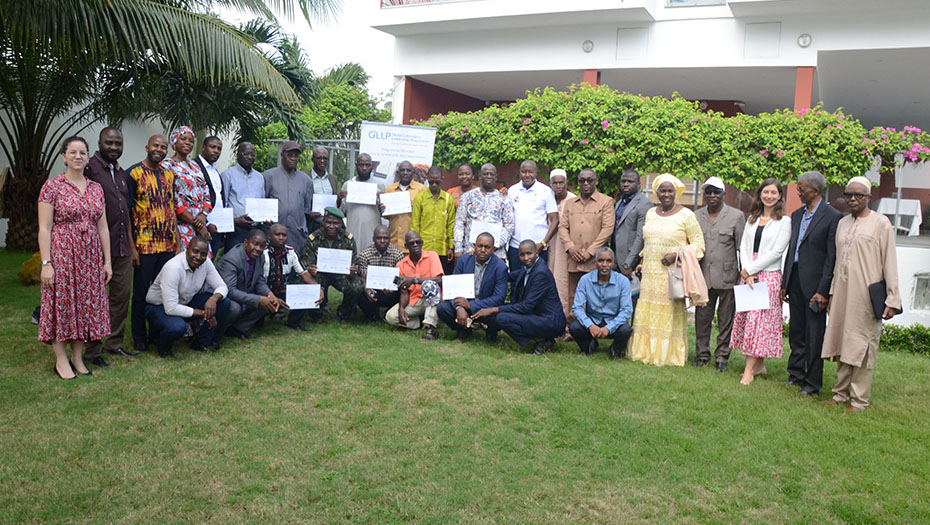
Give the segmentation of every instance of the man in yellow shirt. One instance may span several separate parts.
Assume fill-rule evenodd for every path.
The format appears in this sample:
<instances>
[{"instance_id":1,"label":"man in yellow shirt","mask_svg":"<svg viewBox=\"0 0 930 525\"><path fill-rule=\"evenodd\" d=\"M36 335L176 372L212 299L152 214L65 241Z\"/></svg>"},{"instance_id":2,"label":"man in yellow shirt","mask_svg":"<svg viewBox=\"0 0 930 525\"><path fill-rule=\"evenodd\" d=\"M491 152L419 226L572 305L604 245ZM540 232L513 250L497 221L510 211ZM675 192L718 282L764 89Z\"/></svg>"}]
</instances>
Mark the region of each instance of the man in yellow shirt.
<instances>
[{"instance_id":1,"label":"man in yellow shirt","mask_svg":"<svg viewBox=\"0 0 930 525\"><path fill-rule=\"evenodd\" d=\"M422 184L413 180L414 170L412 163L408 161L403 161L398 164L395 177L397 181L386 188L385 193L389 193L401 191L409 193L411 205L416 195L427 188ZM387 216L391 235L391 244L406 254L407 250L404 239L407 232L411 230L411 213L401 213ZM379 207L383 215L386 207L381 203Z\"/></svg>"},{"instance_id":2,"label":"man in yellow shirt","mask_svg":"<svg viewBox=\"0 0 930 525\"><path fill-rule=\"evenodd\" d=\"M442 169L436 165L429 169L427 176L429 192L421 192L417 194L412 203L412 213L411 230L419 233L423 241L423 249L435 252L440 255L446 273L451 273L451 264L454 258L453 235L455 220L455 205L454 198L440 187L442 179Z\"/></svg>"}]
</instances>

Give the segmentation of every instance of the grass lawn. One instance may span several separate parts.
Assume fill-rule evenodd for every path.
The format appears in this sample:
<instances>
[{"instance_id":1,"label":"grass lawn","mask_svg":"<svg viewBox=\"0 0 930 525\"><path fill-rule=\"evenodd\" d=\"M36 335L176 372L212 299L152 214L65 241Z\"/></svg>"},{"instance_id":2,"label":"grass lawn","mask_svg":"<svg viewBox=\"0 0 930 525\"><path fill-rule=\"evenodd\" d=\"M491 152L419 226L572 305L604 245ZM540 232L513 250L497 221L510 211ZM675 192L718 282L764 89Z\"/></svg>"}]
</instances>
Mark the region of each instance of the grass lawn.
<instances>
[{"instance_id":1,"label":"grass lawn","mask_svg":"<svg viewBox=\"0 0 930 525\"><path fill-rule=\"evenodd\" d=\"M769 377L741 387L742 355L732 356L730 371L721 375L710 367L662 368L580 354L574 344L559 344L555 352L541 357L526 356L506 335L489 347L480 336L466 344L453 341L447 329L438 343L421 344L418 333L332 322L298 334L275 322L247 341L227 342L219 353L202 355L178 346L175 359L161 360L150 352L135 359L108 356L109 368L94 369L95 377L63 382L53 375L51 348L38 342L29 315L38 301L38 287L24 287L14 275L28 254L0 251L0 504L0 522L146 522L445 522L876 523L930 521L930 409L930 358L882 353L874 376L873 408L859 415L823 406L784 386L786 358L768 362ZM825 365L824 400L835 381L835 365Z\"/></svg>"}]
</instances>

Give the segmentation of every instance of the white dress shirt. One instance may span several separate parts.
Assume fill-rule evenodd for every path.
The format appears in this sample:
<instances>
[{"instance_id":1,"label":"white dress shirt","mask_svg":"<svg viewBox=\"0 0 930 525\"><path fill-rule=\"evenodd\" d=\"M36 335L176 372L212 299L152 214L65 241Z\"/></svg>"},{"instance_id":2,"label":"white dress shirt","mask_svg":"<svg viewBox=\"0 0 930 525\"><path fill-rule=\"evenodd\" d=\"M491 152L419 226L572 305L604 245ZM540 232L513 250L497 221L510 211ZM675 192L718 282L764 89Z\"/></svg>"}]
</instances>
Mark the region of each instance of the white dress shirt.
<instances>
[{"instance_id":1,"label":"white dress shirt","mask_svg":"<svg viewBox=\"0 0 930 525\"><path fill-rule=\"evenodd\" d=\"M555 201L554 192L546 185L536 180L530 188L525 188L521 181L509 188L507 195L513 204L515 216L515 227L509 245L515 248L525 239L530 239L538 243L544 240L548 230L548 213L558 213L558 206Z\"/></svg>"},{"instance_id":2,"label":"white dress shirt","mask_svg":"<svg viewBox=\"0 0 930 525\"><path fill-rule=\"evenodd\" d=\"M207 259L201 266L194 270L189 266L185 251L174 257L165 264L146 294L146 303L156 305L163 305L167 315L188 318L193 316L194 309L187 305L197 293L203 290L226 297L228 293L227 286L217 271L211 260Z\"/></svg>"},{"instance_id":3,"label":"white dress shirt","mask_svg":"<svg viewBox=\"0 0 930 525\"><path fill-rule=\"evenodd\" d=\"M209 177L215 193L214 209L224 207L223 192L223 186L220 173L218 171L215 164L209 163L201 155L199 159L206 168L207 176Z\"/></svg>"}]
</instances>

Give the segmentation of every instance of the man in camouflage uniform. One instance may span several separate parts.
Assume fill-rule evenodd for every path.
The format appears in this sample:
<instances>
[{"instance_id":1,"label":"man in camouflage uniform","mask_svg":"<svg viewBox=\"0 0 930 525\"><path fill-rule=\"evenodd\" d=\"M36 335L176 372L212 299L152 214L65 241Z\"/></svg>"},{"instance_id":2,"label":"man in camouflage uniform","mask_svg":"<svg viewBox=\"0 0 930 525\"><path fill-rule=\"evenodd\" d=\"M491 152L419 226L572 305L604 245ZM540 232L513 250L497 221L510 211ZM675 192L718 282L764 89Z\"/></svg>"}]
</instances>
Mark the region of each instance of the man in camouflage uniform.
<instances>
[{"instance_id":1,"label":"man in camouflage uniform","mask_svg":"<svg viewBox=\"0 0 930 525\"><path fill-rule=\"evenodd\" d=\"M334 207L326 207L321 229L310 234L301 252L300 261L303 266L320 285L324 293L330 285L343 293L343 300L337 311L340 320L347 321L353 316L359 298L363 290L363 284L357 276L357 250L356 243L351 233L345 231L343 222L344 216L343 212ZM349 275L322 272L318 272L317 266L318 248L350 250L352 255ZM312 311L311 318L314 322L320 322L323 314L319 311Z\"/></svg>"}]
</instances>

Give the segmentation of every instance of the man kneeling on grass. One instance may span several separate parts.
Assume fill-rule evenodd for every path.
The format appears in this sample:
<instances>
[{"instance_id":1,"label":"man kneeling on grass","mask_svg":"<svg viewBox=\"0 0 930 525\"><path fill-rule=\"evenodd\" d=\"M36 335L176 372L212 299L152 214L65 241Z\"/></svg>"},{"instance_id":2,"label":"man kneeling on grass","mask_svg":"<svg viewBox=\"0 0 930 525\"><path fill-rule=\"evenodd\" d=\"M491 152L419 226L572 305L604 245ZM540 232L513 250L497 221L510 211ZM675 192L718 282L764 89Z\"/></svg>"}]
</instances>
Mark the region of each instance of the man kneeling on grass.
<instances>
[{"instance_id":1,"label":"man kneeling on grass","mask_svg":"<svg viewBox=\"0 0 930 525\"><path fill-rule=\"evenodd\" d=\"M628 322L633 310L632 306L630 282L624 275L614 271L614 253L609 247L602 247L597 250L595 257L596 269L582 276L578 284L572 309L575 319L568 328L574 340L585 355L590 355L598 349L598 339L613 338L609 353L612 359L625 357L628 342L632 334L632 328Z\"/></svg>"},{"instance_id":2,"label":"man kneeling on grass","mask_svg":"<svg viewBox=\"0 0 930 525\"><path fill-rule=\"evenodd\" d=\"M191 323L197 329L190 349L200 351L219 348L216 337L217 327L224 324L230 308L227 286L208 257L209 245L202 237L197 236L190 241L185 252L175 256L166 263L147 292L145 312L153 336L158 342L157 350L161 357L171 357L174 343L185 335L188 321L203 321Z\"/></svg>"},{"instance_id":3,"label":"man kneeling on grass","mask_svg":"<svg viewBox=\"0 0 930 525\"><path fill-rule=\"evenodd\" d=\"M539 260L536 243L529 238L520 243L518 254L523 267L509 273L512 284L511 303L496 307L483 308L471 316L473 320L483 319L492 335L500 328L522 347L526 348L533 340L537 341L532 350L532 354L539 355L554 347L554 337L563 335L566 322L554 279L546 263Z\"/></svg>"},{"instance_id":4,"label":"man kneeling on grass","mask_svg":"<svg viewBox=\"0 0 930 525\"><path fill-rule=\"evenodd\" d=\"M474 255L464 253L455 266L454 274L474 274L474 299L470 300L463 297L448 298L438 306L438 317L457 333L457 338L464 341L471 337L472 332L470 316L482 308L503 305L506 296L508 281L507 265L499 258L494 256L494 237L486 232L479 235L474 244ZM485 338L491 338L496 337L496 331L486 330Z\"/></svg>"},{"instance_id":5,"label":"man kneeling on grass","mask_svg":"<svg viewBox=\"0 0 930 525\"><path fill-rule=\"evenodd\" d=\"M443 272L441 262L436 252L422 250L423 241L417 232L410 231L405 234L405 246L409 254L398 263L400 281L397 286L400 292L399 303L391 308L386 315L386 321L392 325L405 327L409 329L419 329L421 322L427 328L421 341L432 341L439 338L439 333L436 327L438 323L437 308L440 298L439 285Z\"/></svg>"}]
</instances>

